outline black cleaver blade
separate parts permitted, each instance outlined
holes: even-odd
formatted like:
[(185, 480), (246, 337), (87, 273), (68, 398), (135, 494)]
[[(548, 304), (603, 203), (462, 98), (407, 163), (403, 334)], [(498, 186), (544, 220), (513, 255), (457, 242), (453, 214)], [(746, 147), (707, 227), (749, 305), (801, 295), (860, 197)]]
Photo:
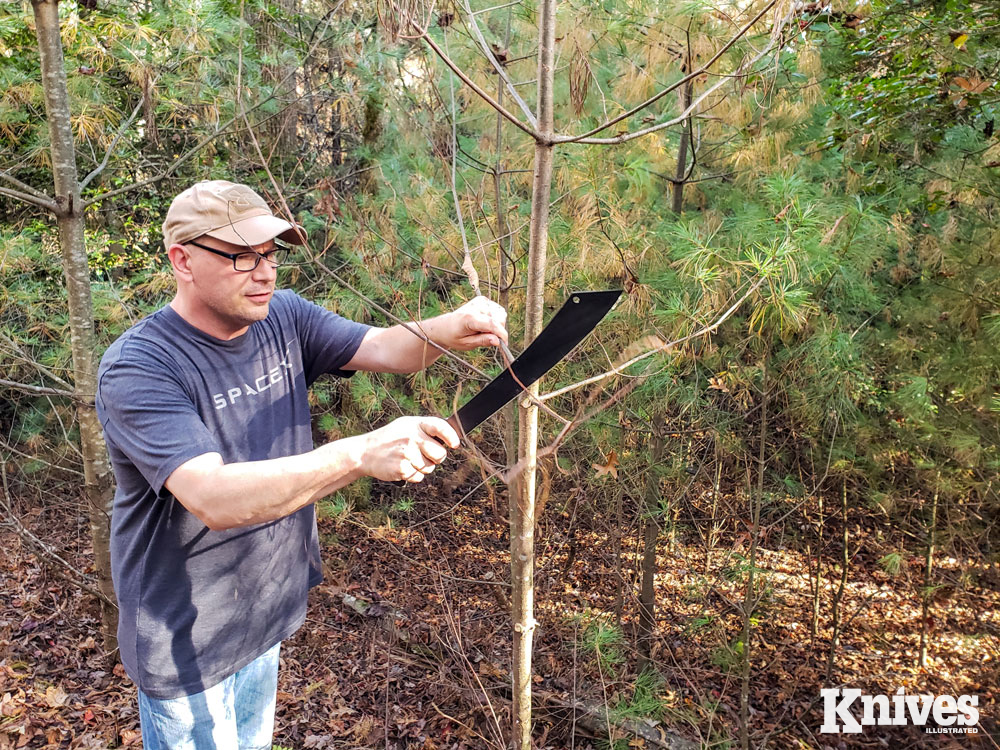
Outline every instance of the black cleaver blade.
[(522, 386), (527, 387), (534, 383), (572, 351), (597, 325), (613, 307), (623, 290), (573, 292), (571, 295), (529, 346), (505, 369), (451, 416), (448, 420), (460, 435), (466, 434), (498, 411), (522, 392)]

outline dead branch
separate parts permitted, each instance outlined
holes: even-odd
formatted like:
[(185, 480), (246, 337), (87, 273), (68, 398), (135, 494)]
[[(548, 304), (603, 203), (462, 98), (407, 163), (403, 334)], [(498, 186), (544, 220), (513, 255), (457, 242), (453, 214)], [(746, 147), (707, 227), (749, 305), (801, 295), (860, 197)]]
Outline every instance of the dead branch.
[[(58, 205), (53, 201), (42, 199), (20, 191), (4, 187), (0, 187), (0, 194), (7, 197), (42, 208), (54, 213), (58, 212)], [(8, 175), (1, 175), (6, 178), (10, 179)]]
[(630, 366), (661, 352), (668, 351), (692, 340), (714, 332), (726, 320), (764, 283), (765, 278), (761, 278), (713, 323), (698, 330), (687, 336), (663, 344), (638, 355), (606, 372), (538, 397), (540, 401), (545, 401), (584, 386), (589, 385), (622, 373)]
[(497, 59), (484, 37), (476, 20), (476, 14), (472, 12), (468, 0), (463, 0), (463, 6), (466, 11), (472, 30), (481, 50), (490, 62), (499, 76), (503, 81), (508, 92), (522, 110), (532, 127), (537, 128), (537, 119), (528, 105), (518, 93), (512, 81), (506, 72), (505, 68)]
[[(628, 367), (655, 354), (672, 349), (681, 344), (713, 332), (743, 304), (765, 281), (767, 277), (763, 277), (756, 282), (728, 309), (714, 322), (689, 335), (654, 348), (635, 357), (607, 372), (539, 398), (546, 399), (586, 385), (598, 382), (614, 375), (620, 374)], [(595, 389), (571, 419), (565, 422), (564, 427), (550, 444), (536, 453), (538, 458), (556, 454), (560, 445), (572, 431), (598, 414), (623, 399), (645, 381), (650, 374), (646, 373), (635, 377), (633, 381), (619, 390), (609, 399), (595, 407), (587, 409), (603, 391)], [(526, 468), (527, 462), (523, 460), (503, 471), (493, 471), (508, 485), (516, 479)]]
[(4, 379), (0, 379), (0, 386), (4, 386), (30, 394), (35, 395), (44, 395), (61, 396), (71, 398), (85, 398), (73, 392), (59, 389), (20, 383)]

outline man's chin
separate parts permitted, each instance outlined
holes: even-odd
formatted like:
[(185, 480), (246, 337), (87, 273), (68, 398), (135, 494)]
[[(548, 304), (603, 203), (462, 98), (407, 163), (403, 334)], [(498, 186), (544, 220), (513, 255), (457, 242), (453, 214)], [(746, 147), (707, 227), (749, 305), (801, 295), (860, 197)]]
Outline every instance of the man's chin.
[(249, 304), (244, 305), (238, 316), (244, 325), (263, 320), (267, 317), (269, 310), (269, 302), (257, 303), (250, 302)]

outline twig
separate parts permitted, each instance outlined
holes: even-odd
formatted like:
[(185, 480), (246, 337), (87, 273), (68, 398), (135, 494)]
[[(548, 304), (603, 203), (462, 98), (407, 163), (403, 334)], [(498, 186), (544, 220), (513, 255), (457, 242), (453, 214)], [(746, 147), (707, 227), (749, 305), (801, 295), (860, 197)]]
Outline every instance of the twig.
[(414, 29), (418, 32), (416, 37), (424, 39), (431, 48), (454, 73), (467, 85), (485, 101), (489, 104), (514, 125), (529, 135), (537, 141), (543, 140), (541, 135), (532, 127), (524, 124), (467, 76), (433, 40), (425, 29), (413, 23)]
[[(454, 80), (449, 76), (449, 87), (451, 110), (451, 132), (452, 138), (450, 184), (457, 219), (464, 252), (463, 261), (461, 267), (466, 274), (470, 285), (476, 294), (480, 295), (478, 274), (472, 261), (461, 205), (458, 197), (456, 176), (458, 144), (457, 135), (457, 108), (454, 87)], [(446, 52), (448, 41), (447, 30), (445, 30), (445, 38)]]
[[(105, 169), (112, 153), (114, 149), (128, 128), (136, 118), (144, 105), (143, 99), (140, 100), (130, 115), (123, 123), (109, 145), (100, 164), (84, 177), (79, 186), (81, 191), (96, 177)], [(150, 88), (155, 82), (155, 78), (150, 84)]]
[(471, 23), (471, 27), (481, 49), (505, 84), (509, 93), (519, 106), (533, 128), (537, 128), (537, 119), (528, 105), (518, 93), (515, 88), (505, 69), (496, 58), (482, 34), (468, 0), (463, 0), (463, 5), (468, 15), (468, 19)]
[(5, 386), (28, 393), (36, 395), (44, 395), (61, 396), (81, 400), (90, 403), (86, 398), (71, 391), (20, 383), (4, 379), (0, 379), (0, 386)]

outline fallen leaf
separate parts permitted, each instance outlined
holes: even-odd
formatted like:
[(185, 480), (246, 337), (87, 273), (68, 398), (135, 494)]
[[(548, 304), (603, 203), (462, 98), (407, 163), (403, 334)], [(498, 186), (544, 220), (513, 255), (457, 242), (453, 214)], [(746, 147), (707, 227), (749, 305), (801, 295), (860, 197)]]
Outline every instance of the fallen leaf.
[(618, 462), (618, 458), (615, 451), (613, 449), (607, 456), (606, 463), (603, 465), (597, 463), (593, 463), (592, 465), (596, 472), (596, 476), (610, 475), (617, 480), (618, 475), (617, 470)]
[(725, 382), (725, 377), (727, 373), (724, 370), (717, 375), (709, 378), (709, 389), (718, 390), (727, 393), (731, 392)]
[(50, 685), (45, 692), (45, 701), (48, 706), (52, 708), (56, 708), (64, 706), (66, 704), (68, 697), (67, 693), (59, 686), (55, 685)]

